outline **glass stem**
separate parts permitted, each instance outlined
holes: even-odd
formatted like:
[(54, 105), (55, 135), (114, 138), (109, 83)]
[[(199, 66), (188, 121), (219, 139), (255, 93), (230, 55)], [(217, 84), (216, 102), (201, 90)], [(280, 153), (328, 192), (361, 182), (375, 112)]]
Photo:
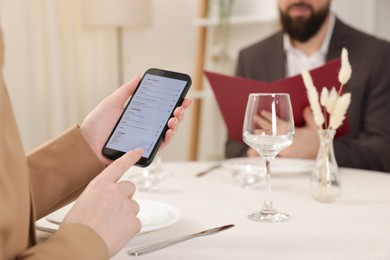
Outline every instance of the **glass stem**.
[(262, 210), (273, 210), (272, 200), (271, 193), (271, 187), (270, 178), (271, 178), (270, 174), (270, 170), (269, 165), (270, 167), (270, 161), (269, 159), (265, 159), (265, 165), (266, 163), (265, 171), (265, 175), (266, 189), (264, 205)]

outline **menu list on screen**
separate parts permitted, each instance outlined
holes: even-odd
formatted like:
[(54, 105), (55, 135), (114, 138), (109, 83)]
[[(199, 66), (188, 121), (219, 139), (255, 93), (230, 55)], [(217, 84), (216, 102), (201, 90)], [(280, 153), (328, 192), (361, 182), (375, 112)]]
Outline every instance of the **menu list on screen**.
[(124, 152), (140, 147), (144, 149), (143, 157), (149, 157), (159, 137), (162, 133), (187, 83), (187, 81), (149, 74), (145, 74), (141, 83), (137, 90), (132, 97), (116, 128), (112, 134), (108, 142), (106, 147), (112, 149)]

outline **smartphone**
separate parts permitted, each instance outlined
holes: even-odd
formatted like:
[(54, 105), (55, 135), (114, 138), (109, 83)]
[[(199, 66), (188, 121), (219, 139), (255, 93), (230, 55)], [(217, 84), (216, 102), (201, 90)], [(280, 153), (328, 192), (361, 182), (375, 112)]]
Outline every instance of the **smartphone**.
[(173, 116), (174, 110), (182, 103), (191, 85), (192, 81), (189, 75), (177, 72), (164, 70), (155, 68), (151, 68), (145, 72), (138, 85), (135, 91), (128, 102), (123, 112), (106, 142), (103, 148), (103, 155), (112, 160), (114, 160), (120, 157), (130, 150), (140, 147), (144, 148), (144, 153), (136, 165), (143, 167), (150, 165), (162, 142), (168, 129), (167, 121)]

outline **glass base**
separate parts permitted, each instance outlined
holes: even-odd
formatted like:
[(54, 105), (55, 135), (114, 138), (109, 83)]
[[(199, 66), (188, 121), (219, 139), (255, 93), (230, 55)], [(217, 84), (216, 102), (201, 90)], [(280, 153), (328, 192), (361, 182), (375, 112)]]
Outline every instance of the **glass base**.
[(263, 209), (263, 210), (248, 215), (248, 218), (251, 220), (259, 222), (269, 222), (267, 223), (276, 222), (282, 222), (287, 220), (291, 217), (288, 214), (276, 211), (277, 210), (267, 210)]

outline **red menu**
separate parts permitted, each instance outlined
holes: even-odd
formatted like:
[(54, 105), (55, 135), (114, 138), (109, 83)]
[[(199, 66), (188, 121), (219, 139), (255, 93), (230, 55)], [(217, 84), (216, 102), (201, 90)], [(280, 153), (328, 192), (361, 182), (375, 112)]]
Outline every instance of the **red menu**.
[[(288, 93), (291, 100), (295, 125), (299, 127), (304, 125), (303, 113), (303, 109), (309, 105), (307, 94), (301, 75), (297, 75), (292, 77), (286, 78), (272, 82), (265, 82), (238, 77), (229, 76), (205, 71), (205, 74), (209, 81), (214, 93), (228, 131), (228, 137), (232, 140), (243, 142), (242, 135), (242, 131), (245, 112), (248, 97), (250, 93)], [(338, 90), (340, 86), (338, 79), (338, 75), (341, 65), (341, 61), (339, 57), (322, 66), (310, 71), (314, 83), (320, 94), (323, 87), (330, 89), (334, 87)], [(348, 118), (346, 118), (343, 123), (338, 129), (335, 136), (338, 137), (348, 133)]]

